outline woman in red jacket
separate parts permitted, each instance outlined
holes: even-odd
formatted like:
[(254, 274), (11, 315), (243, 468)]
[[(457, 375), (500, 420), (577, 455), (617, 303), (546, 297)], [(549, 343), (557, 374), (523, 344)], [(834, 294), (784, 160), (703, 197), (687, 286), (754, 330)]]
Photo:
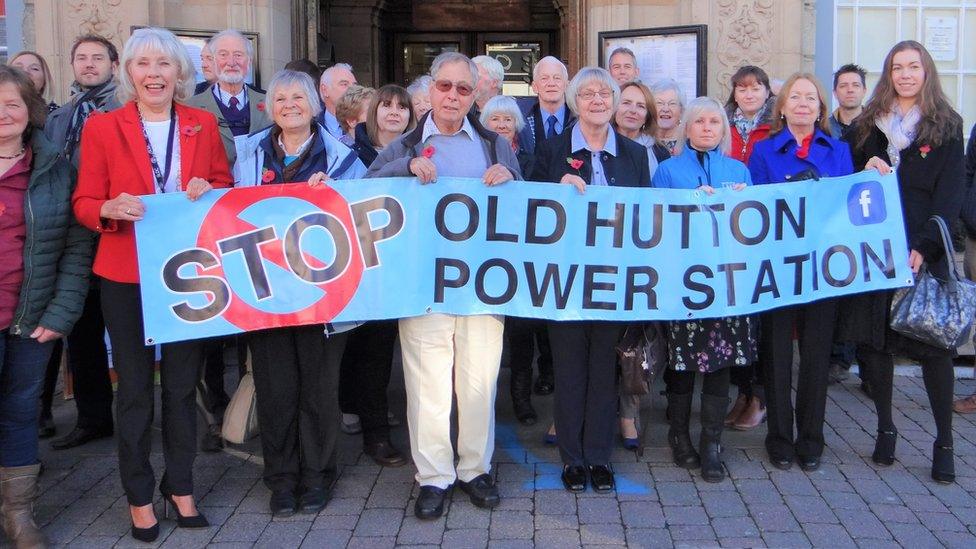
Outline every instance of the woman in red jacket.
[[(118, 376), (117, 411), (120, 474), (130, 507), (133, 538), (150, 542), (158, 536), (159, 526), (153, 510), (154, 474), (149, 459), (154, 400), (153, 391), (154, 347), (145, 345), (133, 223), (141, 220), (146, 209), (139, 195), (182, 191), (191, 201), (215, 187), (227, 187), (232, 182), (214, 115), (178, 103), (193, 94), (193, 66), (179, 40), (170, 32), (156, 27), (137, 30), (125, 45), (121, 60), (118, 95), (125, 106), (109, 113), (90, 117), (84, 128), (81, 143), (81, 165), (73, 205), (78, 221), (101, 234), (92, 271), (102, 278), (102, 307), (112, 346), (113, 364)], [(168, 504), (176, 508), (180, 527), (208, 527), (207, 519), (197, 511), (193, 498), (192, 467), (196, 450), (195, 386), (204, 357), (202, 346), (197, 340), (161, 345), (162, 431), (166, 469), (158, 488)]]

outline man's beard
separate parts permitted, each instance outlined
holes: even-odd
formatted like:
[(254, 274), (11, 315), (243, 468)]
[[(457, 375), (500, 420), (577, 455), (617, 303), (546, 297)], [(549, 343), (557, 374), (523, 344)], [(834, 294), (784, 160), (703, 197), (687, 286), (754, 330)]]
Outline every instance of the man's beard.
[(243, 74), (234, 75), (221, 72), (218, 76), (218, 82), (234, 85), (242, 84), (244, 82), (245, 78)]

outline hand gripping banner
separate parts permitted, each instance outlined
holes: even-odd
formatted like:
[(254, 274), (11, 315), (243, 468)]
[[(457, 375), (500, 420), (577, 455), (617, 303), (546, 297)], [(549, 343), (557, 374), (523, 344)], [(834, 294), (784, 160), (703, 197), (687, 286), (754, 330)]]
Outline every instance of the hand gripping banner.
[(912, 280), (896, 178), (867, 171), (845, 177), (751, 187), (738, 191), (723, 187), (711, 196), (689, 190), (589, 187), (583, 195), (567, 184), (513, 182), (490, 188), (473, 179), (445, 178), (427, 186), (407, 178), (337, 181), (313, 189), (304, 184), (272, 185), (210, 192), (194, 203), (181, 194), (145, 195), (146, 216), (135, 225), (147, 345), (285, 326), (408, 317), (435, 312), (466, 315), (487, 313), (561, 320), (676, 320), (744, 314), (841, 295), (910, 285)]

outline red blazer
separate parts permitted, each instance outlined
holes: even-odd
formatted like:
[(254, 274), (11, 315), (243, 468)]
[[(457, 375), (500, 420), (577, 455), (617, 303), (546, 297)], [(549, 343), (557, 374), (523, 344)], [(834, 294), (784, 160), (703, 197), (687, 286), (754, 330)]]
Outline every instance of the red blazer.
[(744, 141), (733, 123), (730, 127), (731, 135), (731, 145), (730, 156), (735, 159), (747, 164), (751, 156), (754, 144), (768, 137), (771, 130), (770, 124), (766, 123), (760, 123), (755, 126), (753, 130), (749, 135), (748, 141)]
[[(94, 273), (109, 280), (126, 283), (139, 283), (133, 222), (102, 219), (100, 213), (102, 204), (124, 192), (134, 195), (154, 195), (156, 188), (149, 155), (135, 102), (131, 101), (122, 107), (108, 113), (93, 113), (86, 122), (81, 138), (78, 183), (72, 199), (74, 212), (80, 223), (101, 234), (93, 266)], [(208, 180), (214, 188), (229, 187), (233, 183), (214, 115), (205, 111), (176, 103), (176, 111), (179, 124), (180, 166), (180, 183), (183, 188), (193, 176)]]

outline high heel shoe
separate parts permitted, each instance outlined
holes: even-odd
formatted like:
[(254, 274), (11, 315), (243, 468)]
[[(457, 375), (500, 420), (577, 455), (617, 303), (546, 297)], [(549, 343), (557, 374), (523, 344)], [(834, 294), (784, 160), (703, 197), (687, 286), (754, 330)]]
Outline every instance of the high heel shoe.
[(894, 463), (894, 456), (897, 439), (897, 430), (887, 431), (878, 430), (875, 447), (872, 457), (873, 462), (880, 465), (889, 466)]
[(953, 450), (953, 446), (942, 446), (934, 445), (933, 450), (933, 454), (931, 476), (937, 482), (944, 484), (949, 484), (955, 481), (954, 467)]
[[(135, 540), (146, 543), (152, 543), (158, 538), (160, 529), (158, 519), (157, 522), (150, 527), (146, 528), (141, 528), (137, 527), (133, 524), (131, 527), (131, 535)], [(131, 506), (130, 508), (130, 515), (131, 513)]]
[(198, 510), (198, 514), (193, 516), (182, 516), (172, 494), (164, 493), (161, 488), (160, 491), (164, 501), (164, 518), (169, 518), (169, 512), (171, 507), (176, 516), (177, 526), (181, 528), (205, 528), (211, 526), (206, 517)]

